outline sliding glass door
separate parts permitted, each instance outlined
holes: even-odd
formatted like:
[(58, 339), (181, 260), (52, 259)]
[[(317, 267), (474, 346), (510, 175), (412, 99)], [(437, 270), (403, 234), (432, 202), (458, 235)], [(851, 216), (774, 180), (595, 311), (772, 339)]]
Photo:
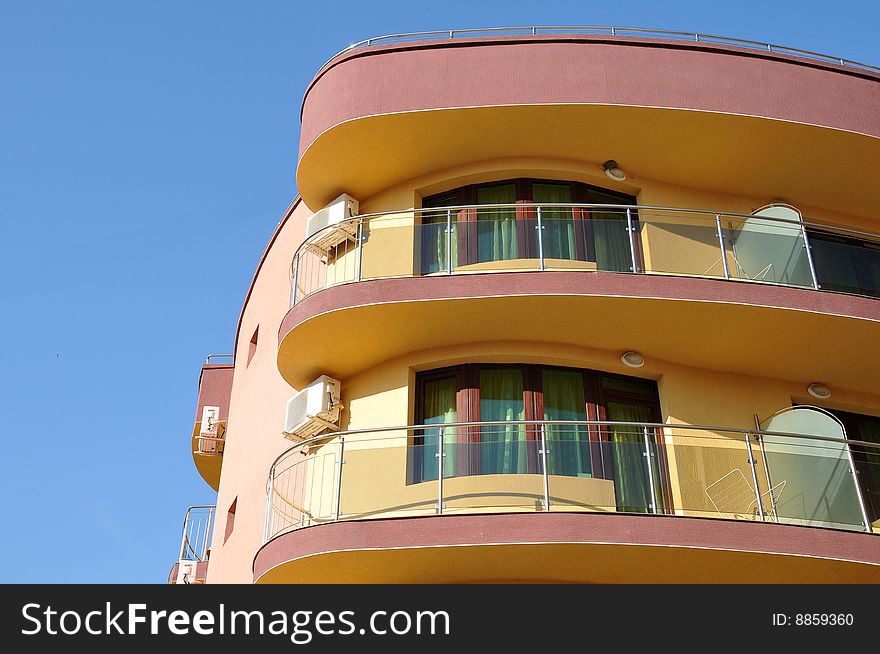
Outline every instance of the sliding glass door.
[[(525, 421), (525, 398), (522, 368), (505, 366), (503, 367), (482, 367), (478, 368), (479, 411), (480, 421), (490, 422), (499, 421)], [(526, 430), (523, 424), (480, 426), (479, 469), (481, 474), (523, 474), (528, 472), (526, 454)]]
[(572, 424), (515, 425), (516, 421), (571, 421), (603, 420), (620, 423), (657, 423), (660, 419), (656, 385), (653, 381), (570, 368), (532, 365), (471, 364), (417, 375), (416, 419), (422, 424), (439, 426), (425, 429), (413, 442), (414, 482), (436, 480), (440, 425), (457, 422), (491, 422), (499, 424), (444, 429), (444, 477), (499, 474), (543, 474), (542, 459), (539, 455), (542, 426), (546, 445), (548, 473), (553, 475), (614, 480), (618, 511), (662, 513), (667, 505), (665, 488), (666, 468), (661, 445), (652, 430), (618, 423), (603, 427)]
[[(456, 437), (455, 427), (441, 427), (458, 421), (457, 400), (457, 380), (454, 374), (432, 376), (421, 380), (420, 388), (421, 400), (421, 413), (420, 424), (429, 425), (438, 425), (438, 427), (426, 429), (422, 432), (413, 453), (416, 478), (424, 481), (437, 479), (438, 469), (438, 455), (441, 451), (440, 441), (442, 437), (444, 450), (455, 447)], [(455, 458), (446, 455), (443, 459), (444, 467), (444, 476), (452, 476), (455, 472)]]
[[(580, 371), (555, 368), (541, 368), (541, 382), (544, 420), (564, 421), (584, 421), (588, 420), (584, 374)], [(592, 476), (592, 459), (590, 431), (586, 425), (572, 425), (546, 424), (545, 429), (545, 438), (549, 448), (554, 454), (549, 460), (548, 467), (550, 474), (588, 477)]]
[[(421, 218), (421, 224), (416, 227), (417, 237), (415, 241), (419, 246), (417, 253), (418, 268), (422, 274), (430, 274), (446, 270), (448, 264), (452, 260), (457, 260), (457, 240), (455, 232), (457, 221), (457, 211), (453, 213), (450, 221), (449, 210), (442, 210), (443, 207), (451, 207), (463, 204), (461, 196), (457, 191), (433, 197), (431, 207), (437, 207), (438, 211), (423, 212)], [(452, 259), (449, 259), (448, 250), (452, 250)], [(447, 232), (449, 228), (453, 229), (450, 236)]]
[[(448, 263), (454, 269), (493, 262), (533, 259), (536, 268), (539, 254), (536, 204), (541, 206), (541, 243), (545, 260), (550, 266), (577, 267), (564, 262), (595, 262), (597, 270), (630, 271), (632, 266), (625, 209), (613, 208), (608, 209), (551, 205), (598, 204), (635, 205), (636, 197), (576, 182), (551, 180), (515, 179), (463, 187), (423, 199), (423, 207), (439, 209), (423, 213), (417, 243), (420, 250), (417, 254), (422, 274), (428, 274), (444, 270)], [(444, 207), (477, 205), (477, 209), (456, 211), (450, 216)], [(452, 248), (448, 247), (446, 221), (451, 217), (453, 221)], [(631, 217), (637, 224), (638, 214), (631, 209)]]
[[(469, 232), (471, 239), (477, 242), (470, 245), (476, 247), (476, 262), (488, 262), (509, 260), (519, 258), (520, 254), (520, 240), (518, 236), (516, 209), (512, 207), (488, 208), (476, 210), (476, 223), (471, 222), (468, 226), (470, 231), (476, 229), (476, 238)], [(516, 184), (505, 184), (480, 186), (476, 188), (476, 204), (481, 205), (512, 204), (516, 203)]]
[[(651, 429), (647, 434), (643, 428), (612, 423), (608, 428), (608, 437), (614, 474), (618, 511), (649, 513), (663, 513), (663, 496), (660, 454)], [(620, 423), (635, 422), (639, 423), (654, 422), (654, 412), (651, 406), (631, 401), (608, 400), (607, 405), (607, 420)]]
[(807, 230), (818, 283), (822, 289), (831, 290), (876, 297), (880, 297), (880, 245), (855, 238), (811, 230)]
[[(575, 214), (580, 219), (582, 213), (581, 209), (542, 207), (543, 245), (545, 258), (567, 260), (586, 260), (585, 222), (579, 219), (575, 220)], [(536, 182), (532, 184), (532, 201), (539, 204), (573, 203), (571, 184)]]

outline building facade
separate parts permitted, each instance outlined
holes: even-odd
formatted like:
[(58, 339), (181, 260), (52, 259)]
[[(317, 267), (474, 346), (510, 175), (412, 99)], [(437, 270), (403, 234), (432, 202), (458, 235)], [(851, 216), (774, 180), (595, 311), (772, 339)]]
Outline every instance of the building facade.
[(674, 33), (538, 29), (440, 33), (370, 40), (341, 52), (320, 69), (304, 95), (296, 198), (284, 215), (259, 262), (237, 326), (233, 364), (207, 363), (202, 372), (192, 451), (199, 472), (218, 493), (216, 508), (193, 509), (172, 582), (880, 582), (880, 202), (880, 70), (853, 62), (767, 45)]

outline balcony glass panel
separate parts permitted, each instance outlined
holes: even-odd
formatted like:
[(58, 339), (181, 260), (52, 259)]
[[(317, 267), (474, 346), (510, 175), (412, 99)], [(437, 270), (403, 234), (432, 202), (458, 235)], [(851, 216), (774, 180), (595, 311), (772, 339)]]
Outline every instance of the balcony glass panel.
[(853, 466), (849, 446), (844, 442), (845, 430), (839, 419), (824, 411), (810, 407), (792, 407), (769, 418), (763, 425), (766, 431), (799, 434), (798, 437), (770, 433), (760, 436), (766, 463), (766, 472), (770, 486), (779, 488), (780, 497), (775, 499), (775, 517), (779, 522), (860, 530), (864, 529), (866, 515), (862, 509), (863, 498)]
[[(476, 240), (476, 262), (503, 261), (520, 258), (520, 228), (517, 224), (516, 210), (511, 207), (506, 208), (477, 209), (477, 218), (475, 228), (476, 233), (468, 235)], [(477, 205), (499, 204), (513, 204), (516, 200), (516, 184), (502, 184), (504, 185), (483, 186), (476, 189)]]
[[(645, 423), (623, 424), (600, 421), (558, 423), (523, 421), (510, 424), (460, 423), (443, 427), (443, 438), (422, 426), (347, 435), (344, 447), (339, 436), (327, 435), (327, 442), (309, 447), (307, 455), (299, 445), (281, 457), (272, 469), (266, 526), (267, 539), (291, 529), (340, 520), (465, 513), (558, 511), (591, 511), (660, 514), (768, 522), (859, 531), (880, 530), (880, 520), (864, 515), (860, 505), (880, 478), (880, 449), (866, 445), (849, 445), (812, 436)], [(859, 483), (853, 474), (847, 447), (851, 447), (859, 473)], [(629, 406), (626, 411), (634, 418), (640, 413)]]
[(417, 233), (414, 242), (417, 246), (417, 254), (419, 261), (417, 268), (423, 274), (430, 274), (446, 270), (448, 262), (448, 252), (450, 245), (453, 253), (453, 258), (457, 258), (457, 243), (453, 231), (452, 238), (448, 237), (450, 223), (454, 231), (458, 210), (442, 210), (441, 207), (452, 207), (460, 204), (459, 195), (454, 193), (445, 196), (440, 196), (433, 199), (432, 207), (438, 207), (437, 211), (426, 211), (422, 213), (420, 224), (416, 228)]
[[(457, 404), (456, 400), (457, 382), (455, 375), (427, 379), (422, 384), (422, 423), (426, 425), (438, 425), (438, 427), (421, 430), (416, 436), (418, 447), (414, 452), (417, 453), (419, 480), (426, 481), (436, 479), (438, 472), (438, 456), (441, 439), (444, 446), (456, 443), (456, 431), (454, 427), (442, 427), (442, 425), (457, 422)], [(449, 457), (444, 460), (444, 476), (451, 476), (455, 474), (456, 464), (454, 457)]]
[[(588, 417), (586, 412), (584, 378), (580, 371), (565, 370), (552, 368), (541, 368), (543, 416), (545, 420), (586, 421)], [(592, 477), (592, 460), (590, 446), (589, 428), (585, 425), (571, 425), (547, 424), (545, 428), (545, 437), (548, 448), (560, 454), (549, 459), (548, 468), (550, 474), (583, 477)]]
[(642, 269), (647, 272), (718, 278), (725, 276), (719, 238), (714, 220), (707, 220), (705, 216), (681, 212), (653, 212), (641, 211), (638, 238), (643, 256)]
[[(614, 424), (608, 428), (609, 451), (615, 478), (618, 510), (629, 512), (646, 512), (663, 513), (662, 475), (660, 469), (660, 458), (653, 431), (625, 425)], [(644, 422), (651, 419), (652, 413), (649, 407), (631, 403), (608, 401), (608, 418), (613, 421), (630, 422)]]
[(790, 286), (813, 287), (813, 282), (802, 228), (799, 223), (782, 222), (756, 216), (746, 219), (725, 218), (726, 237), (729, 233), (730, 250), (728, 256), (733, 265), (729, 265), (731, 276), (737, 279), (768, 282)]
[(543, 497), (543, 477), (539, 462), (539, 442), (526, 433), (524, 425), (479, 427), (480, 440), (463, 440), (446, 447), (446, 458), (457, 461), (457, 475), (444, 479), (442, 489), (444, 512), (451, 513), (479, 510), (496, 511), (531, 511), (540, 510)]
[(774, 436), (763, 436), (764, 449), (771, 486), (778, 488), (779, 497), (775, 499), (775, 518), (782, 523), (847, 529), (864, 530), (864, 522), (860, 507), (856, 481), (849, 463), (846, 444), (816, 440), (796, 439)]

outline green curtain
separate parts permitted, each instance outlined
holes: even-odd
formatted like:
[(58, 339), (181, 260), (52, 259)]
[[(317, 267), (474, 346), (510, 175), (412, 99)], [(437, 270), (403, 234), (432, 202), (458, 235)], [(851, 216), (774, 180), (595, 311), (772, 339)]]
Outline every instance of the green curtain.
[[(573, 260), (577, 259), (576, 238), (576, 225), (570, 208), (542, 208), (541, 213), (542, 223), (544, 227), (542, 235), (544, 254), (545, 258)], [(567, 184), (554, 184), (536, 183), (532, 185), (533, 200), (536, 204), (549, 203), (571, 203), (571, 187)]]
[[(415, 240), (421, 244), (421, 271), (423, 275), (445, 270), (447, 266), (447, 230), (448, 213), (445, 209), (440, 211), (423, 212), (421, 220), (421, 224), (417, 226), (419, 237)], [(460, 204), (460, 197), (456, 194), (443, 198), (435, 199), (430, 206), (438, 208), (456, 206)], [(451, 238), (453, 267), (457, 264), (457, 241), (456, 234), (457, 212), (453, 212), (452, 219), (452, 233)]]
[[(477, 211), (477, 250), (479, 262), (487, 262), (514, 259), (519, 257), (515, 207), (499, 209), (481, 209)], [(516, 184), (504, 184), (477, 188), (476, 204), (513, 204), (516, 200)]]
[[(643, 429), (636, 427), (610, 425), (611, 456), (614, 466), (614, 477), (618, 511), (651, 513), (650, 479), (647, 467), (649, 458), (654, 481), (654, 487), (658, 513), (663, 513), (663, 500), (658, 451), (652, 434), (649, 438), (649, 451), (652, 456), (647, 457)], [(608, 421), (633, 422), (653, 422), (652, 410), (647, 406), (616, 401), (607, 401)]]
[[(523, 397), (523, 379), (522, 370), (507, 368), (481, 368), (479, 374), (480, 402), (480, 421), (501, 421), (524, 420), (525, 412)], [(480, 450), (481, 474), (506, 474), (527, 473), (525, 427), (521, 424), (481, 427)]]
[(590, 224), (594, 237), (595, 244), (597, 269), (604, 271), (627, 272), (631, 271), (632, 256), (627, 231), (627, 222), (625, 214), (620, 210), (614, 211), (592, 211)]
[[(589, 432), (587, 426), (545, 425), (545, 437), (550, 454), (548, 468), (550, 474), (570, 476), (592, 476), (590, 451)], [(545, 368), (541, 370), (545, 420), (587, 421), (583, 376), (582, 372)]]
[[(423, 386), (423, 423), (427, 425), (441, 425), (457, 422), (456, 390), (457, 386), (455, 375), (426, 381)], [(437, 479), (438, 467), (436, 455), (439, 447), (440, 429), (425, 429), (421, 451), (416, 454), (422, 463), (422, 481)], [(443, 433), (444, 465), (444, 477), (454, 476), (456, 457), (456, 437), (455, 428), (444, 428)]]

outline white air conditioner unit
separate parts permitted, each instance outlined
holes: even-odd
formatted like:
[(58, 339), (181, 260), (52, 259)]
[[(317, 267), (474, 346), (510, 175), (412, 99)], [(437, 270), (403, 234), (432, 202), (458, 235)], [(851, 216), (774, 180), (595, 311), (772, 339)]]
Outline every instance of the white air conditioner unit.
[(202, 411), (201, 428), (201, 432), (204, 434), (216, 434), (217, 430), (217, 423), (219, 419), (220, 411), (220, 407), (216, 406), (204, 406)]
[(220, 411), (220, 407), (216, 406), (203, 406), (201, 425), (198, 441), (198, 449), (196, 453), (206, 455), (216, 455), (220, 454), (220, 445), (223, 439), (223, 431), (222, 426), (219, 421)]
[(292, 397), (287, 404), (285, 427), (283, 433), (285, 437), (295, 441), (302, 440), (315, 436), (326, 430), (337, 428), (342, 406), (340, 398), (341, 385), (339, 381), (326, 376), (321, 376), (304, 389)]
[(359, 213), (359, 201), (346, 194), (342, 194), (332, 202), (312, 215), (307, 221), (306, 234), (306, 239), (310, 241), (309, 249), (320, 251), (325, 253), (347, 240), (355, 240), (357, 228), (354, 222), (345, 222)]
[(178, 572), (176, 580), (176, 585), (197, 583), (197, 562), (181, 560), (178, 565)]

